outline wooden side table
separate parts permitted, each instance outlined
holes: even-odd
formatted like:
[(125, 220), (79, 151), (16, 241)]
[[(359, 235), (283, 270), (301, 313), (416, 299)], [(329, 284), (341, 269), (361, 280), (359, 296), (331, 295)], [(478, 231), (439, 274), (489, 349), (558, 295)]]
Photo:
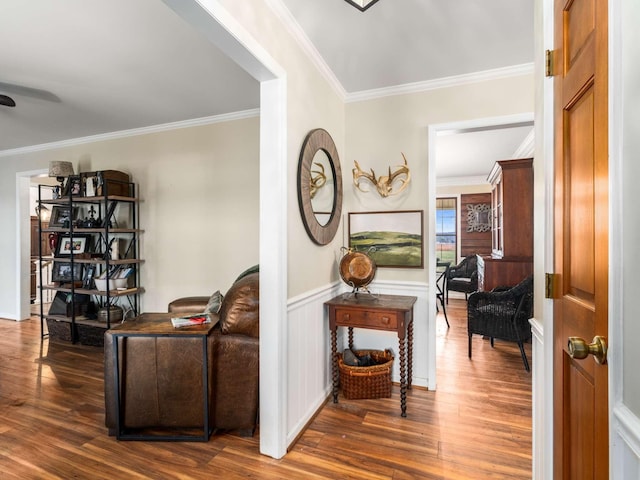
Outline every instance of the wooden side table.
[(348, 338), (349, 348), (353, 350), (353, 327), (397, 332), (399, 343), (400, 376), (401, 392), (401, 416), (406, 418), (406, 391), (411, 388), (413, 355), (413, 306), (418, 298), (414, 296), (388, 295), (379, 295), (356, 293), (345, 293), (325, 302), (329, 312), (332, 358), (333, 401), (338, 403), (338, 368), (337, 327), (348, 327)]
[[(144, 313), (131, 320), (113, 327), (108, 331), (114, 336), (112, 363), (113, 361), (115, 401), (116, 435), (117, 440), (200, 441), (208, 441), (212, 432), (209, 415), (209, 358), (208, 339), (217, 324), (217, 319), (211, 323), (181, 328), (174, 328), (170, 320), (173, 314), (169, 313)], [(118, 350), (127, 348), (126, 340), (133, 337), (143, 337), (154, 338), (163, 337), (170, 338), (172, 342), (178, 342), (182, 339), (194, 338), (201, 341), (201, 361), (194, 368), (201, 368), (202, 382), (202, 392), (188, 392), (189, 395), (201, 395), (203, 419), (202, 433), (198, 435), (144, 434), (128, 433), (124, 427), (125, 410), (126, 406), (121, 389), (121, 376), (125, 374), (120, 364), (121, 356)], [(143, 397), (136, 400), (144, 401)], [(176, 371), (176, 376), (181, 373)], [(154, 375), (155, 371), (148, 374)]]

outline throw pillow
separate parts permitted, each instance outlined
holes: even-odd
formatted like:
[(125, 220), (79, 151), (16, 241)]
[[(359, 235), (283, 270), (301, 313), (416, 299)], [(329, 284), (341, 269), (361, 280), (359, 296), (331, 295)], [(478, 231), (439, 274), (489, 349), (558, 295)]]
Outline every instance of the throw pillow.
[(212, 294), (212, 295), (208, 301), (207, 305), (206, 305), (204, 313), (212, 313), (217, 314), (219, 311), (222, 303), (223, 297), (219, 290)]

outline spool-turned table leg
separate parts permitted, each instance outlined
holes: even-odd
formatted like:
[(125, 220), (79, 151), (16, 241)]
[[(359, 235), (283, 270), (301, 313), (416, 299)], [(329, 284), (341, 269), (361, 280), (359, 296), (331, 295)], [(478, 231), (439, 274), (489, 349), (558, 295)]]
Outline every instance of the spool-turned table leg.
[(412, 381), (412, 376), (413, 354), (413, 319), (411, 319), (408, 325), (408, 373), (408, 389), (411, 389)]
[(407, 392), (406, 369), (407, 364), (406, 361), (406, 338), (399, 338), (399, 345), (400, 367), (401, 408), (401, 416), (406, 418), (406, 390)]
[(333, 403), (338, 403), (338, 370), (337, 366), (338, 362), (337, 343), (337, 334), (336, 329), (331, 329), (331, 340), (332, 362), (332, 382)]
[(349, 349), (352, 350), (353, 350), (353, 343), (354, 345), (353, 336), (353, 327), (348, 327), (348, 341)]

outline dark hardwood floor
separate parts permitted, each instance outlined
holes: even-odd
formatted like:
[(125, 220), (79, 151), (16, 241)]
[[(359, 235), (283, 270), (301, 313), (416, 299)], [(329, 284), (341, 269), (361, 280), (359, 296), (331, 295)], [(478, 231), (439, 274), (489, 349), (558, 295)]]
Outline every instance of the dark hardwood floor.
[(39, 319), (19, 322), (0, 320), (0, 479), (239, 479), (243, 478), (266, 479), (531, 479), (531, 376), (524, 370), (517, 346), (496, 340), (494, 349), (479, 336), (474, 337), (473, 360), (467, 359), (466, 301), (451, 299), (448, 310), (450, 330), (440, 313), (437, 327), (438, 387), (435, 392), (417, 388), (408, 392), (408, 418), (399, 417), (399, 387), (393, 386), (392, 399), (339, 401), (338, 405), (328, 402), (283, 459), (277, 460), (258, 454), (258, 436), (249, 439), (228, 435), (215, 435), (208, 443), (152, 442), (120, 442), (108, 436), (104, 424), (102, 350), (98, 348), (63, 344), (40, 340)]

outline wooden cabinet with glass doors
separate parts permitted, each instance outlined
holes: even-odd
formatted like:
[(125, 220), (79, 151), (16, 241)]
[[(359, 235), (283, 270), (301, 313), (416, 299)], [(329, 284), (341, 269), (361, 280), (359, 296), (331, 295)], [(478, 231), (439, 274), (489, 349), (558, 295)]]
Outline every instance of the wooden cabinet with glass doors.
[(479, 274), (483, 279), (480, 289), (489, 290), (500, 285), (514, 285), (532, 273), (533, 265), (533, 179), (532, 158), (497, 161), (488, 178), (492, 186), (492, 253), (490, 257), (483, 257), (484, 262), (479, 262)]

